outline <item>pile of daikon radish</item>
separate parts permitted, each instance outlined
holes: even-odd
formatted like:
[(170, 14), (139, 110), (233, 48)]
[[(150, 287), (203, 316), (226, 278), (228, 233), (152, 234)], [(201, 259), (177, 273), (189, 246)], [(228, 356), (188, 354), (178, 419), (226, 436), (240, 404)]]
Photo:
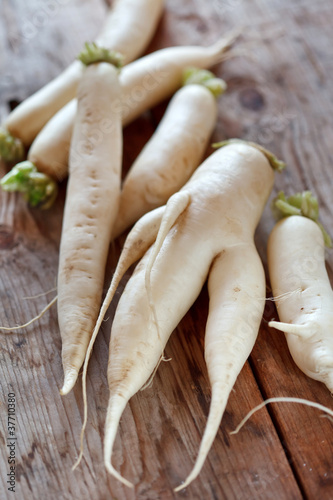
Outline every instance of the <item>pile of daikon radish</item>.
[[(78, 464), (82, 456), (84, 431), (87, 423), (86, 374), (93, 345), (108, 307), (126, 270), (133, 264), (137, 265), (120, 299), (112, 325), (108, 370), (110, 396), (105, 425), (104, 459), (107, 470), (126, 485), (133, 486), (111, 466), (112, 448), (121, 415), (129, 399), (151, 378), (164, 356), (164, 348), (172, 332), (196, 299), (208, 277), (209, 307), (205, 338), (205, 356), (212, 392), (208, 421), (194, 468), (185, 481), (176, 490), (186, 487), (199, 473), (217, 432), (232, 388), (255, 343), (262, 317), (266, 294), (264, 268), (254, 244), (254, 233), (274, 184), (274, 170), (281, 170), (285, 165), (259, 145), (232, 139), (216, 145), (217, 150), (201, 163), (217, 119), (217, 96), (225, 90), (225, 83), (206, 69), (226, 58), (236, 35), (230, 33), (210, 47), (170, 47), (152, 53), (132, 62), (145, 49), (155, 30), (163, 9), (163, 0), (116, 0), (110, 10), (104, 30), (95, 43), (88, 43), (75, 62), (57, 78), (18, 106), (7, 118), (0, 135), (0, 155), (9, 162), (21, 161), (0, 181), (4, 190), (21, 192), (32, 206), (48, 208), (57, 196), (57, 183), (69, 174), (60, 249), (57, 289), (58, 316), (62, 345), (64, 381), (60, 394), (66, 394), (72, 389), (83, 365), (84, 418)], [(318, 221), (317, 201), (308, 192), (287, 198), (281, 193), (275, 205), (286, 216), (275, 227), (269, 241), (269, 271), (280, 318), (285, 323), (273, 322), (269, 324), (287, 333), (290, 350), (298, 366), (311, 377), (323, 381), (333, 392), (333, 294), (324, 265), (324, 245), (331, 242)], [(159, 127), (137, 158), (121, 185), (122, 151), (122, 127), (174, 93)], [(101, 306), (106, 262), (110, 242), (134, 224), (124, 245), (107, 294)], [(312, 255), (317, 265), (306, 271), (305, 258)], [(297, 283), (289, 279), (296, 266), (299, 271)]]

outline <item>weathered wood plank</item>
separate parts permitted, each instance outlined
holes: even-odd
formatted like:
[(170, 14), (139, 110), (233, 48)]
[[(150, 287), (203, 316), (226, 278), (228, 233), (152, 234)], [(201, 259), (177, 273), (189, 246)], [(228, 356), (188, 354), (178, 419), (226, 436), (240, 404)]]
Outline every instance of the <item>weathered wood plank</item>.
[[(310, 408), (290, 403), (271, 404), (269, 410), (277, 429), (278, 433), (285, 449), (290, 464), (306, 498), (321, 498), (330, 499), (332, 495), (333, 475), (332, 477), (333, 450), (332, 441), (328, 438), (332, 431), (332, 422), (325, 418), (321, 418), (323, 412)], [(332, 398), (325, 386), (306, 377), (295, 365), (288, 351), (284, 335), (272, 329), (263, 328), (251, 357), (256, 376), (260, 381), (261, 390), (265, 398), (281, 396), (302, 398), (319, 403), (332, 409)], [(272, 317), (272, 310), (267, 309), (265, 318), (276, 317), (276, 312)]]
[[(278, 189), (283, 188), (289, 192), (296, 190), (311, 189), (318, 197), (320, 201), (321, 219), (331, 234), (333, 229), (331, 208), (329, 204), (333, 182), (331, 165), (332, 157), (330, 146), (332, 125), (331, 102), (329, 95), (331, 75), (331, 64), (329, 59), (330, 20), (333, 14), (327, 8), (327, 4), (322, 2), (321, 7), (314, 12), (312, 4), (304, 4), (303, 9), (285, 8), (281, 13), (285, 21), (286, 30), (293, 35), (285, 38), (285, 43), (279, 48), (277, 66), (288, 56), (280, 82), (283, 89), (281, 94), (280, 109), (287, 110), (290, 120), (279, 134), (281, 138), (282, 153), (289, 166), (288, 172), (277, 181)], [(321, 419), (317, 411), (285, 404), (271, 406), (270, 411), (288, 455), (292, 467), (306, 497), (311, 498), (330, 498), (332, 494), (332, 447), (326, 437), (332, 431), (332, 424), (325, 419)], [(308, 378), (296, 367), (289, 354), (284, 336), (273, 330), (264, 328), (261, 333), (251, 358), (264, 395), (270, 397), (280, 395), (304, 398), (332, 407), (331, 396), (323, 385)], [(265, 318), (267, 321), (277, 314), (272, 304), (266, 312)], [(333, 267), (332, 250), (327, 255), (328, 269), (331, 276)], [(270, 229), (267, 225), (267, 236)]]
[[(264, 105), (261, 112), (252, 111), (257, 115), (256, 126), (242, 132), (243, 136), (259, 140), (280, 154), (289, 165), (284, 175), (277, 176), (275, 192), (283, 188), (288, 193), (309, 189), (317, 195), (320, 201), (321, 219), (329, 232), (333, 235), (332, 210), (330, 204), (333, 181), (331, 165), (332, 105), (330, 94), (332, 67), (330, 59), (330, 24), (333, 14), (325, 1), (315, 6), (305, 1), (302, 6), (288, 5), (280, 2), (279, 14), (283, 20), (286, 35), (269, 46), (271, 57), (267, 64), (265, 59), (260, 57), (260, 70), (264, 70), (267, 76), (267, 83), (262, 86), (252, 85), (263, 97)], [(332, 498), (332, 447), (326, 436), (331, 433), (332, 425), (327, 419), (321, 419), (317, 411), (293, 405), (272, 405), (269, 410), (287, 454), (291, 466), (306, 498)], [(291, 396), (313, 400), (332, 408), (331, 396), (323, 385), (308, 378), (296, 367), (289, 354), (284, 336), (271, 329), (263, 328), (251, 357), (252, 366), (264, 397)], [(264, 261), (266, 261), (266, 240), (274, 223), (267, 210), (257, 232), (257, 243)], [(277, 316), (274, 304), (268, 304), (265, 316), (265, 321)], [(333, 257), (331, 249), (327, 254), (328, 271), (332, 279)], [(229, 62), (228, 68), (235, 63)]]
[(86, 2), (63, 0), (58, 0), (23, 2), (19, 0), (1, 0), (1, 20), (3, 27), (1, 38), (0, 80), (1, 102), (7, 102), (13, 100), (20, 101), (38, 89), (53, 78), (73, 60), (82, 48), (85, 41), (94, 39), (104, 20), (106, 9), (106, 3), (102, 0), (92, 0)]
[[(1, 414), (6, 418), (6, 398), (9, 391), (14, 391), (17, 399), (17, 496), (33, 498), (123, 498), (156, 499), (183, 498), (267, 499), (302, 498), (301, 491), (309, 498), (329, 498), (332, 481), (332, 447), (326, 437), (331, 432), (331, 423), (318, 417), (314, 410), (297, 406), (277, 405), (256, 415), (237, 436), (228, 434), (248, 411), (265, 397), (280, 395), (307, 397), (331, 406), (331, 398), (323, 386), (308, 379), (297, 370), (289, 356), (283, 336), (263, 328), (251, 359), (251, 367), (246, 363), (231, 395), (221, 427), (201, 475), (186, 491), (175, 496), (172, 490), (188, 473), (195, 459), (208, 412), (210, 390), (202, 352), (205, 319), (207, 312), (207, 294), (205, 289), (171, 338), (165, 353), (173, 359), (160, 367), (152, 386), (134, 397), (124, 413), (114, 451), (114, 465), (138, 485), (133, 493), (109, 477), (104, 470), (102, 456), (102, 438), (108, 393), (105, 375), (110, 324), (116, 304), (111, 305), (109, 322), (104, 324), (92, 357), (88, 379), (89, 419), (85, 447), (85, 458), (75, 473), (70, 471), (77, 454), (82, 415), (81, 384), (68, 396), (62, 399), (58, 392), (62, 379), (59, 336), (55, 308), (25, 331), (0, 338)], [(220, 99), (220, 116), (213, 140), (236, 136), (259, 141), (284, 158), (290, 166), (286, 173), (277, 178), (276, 189), (313, 189), (321, 199), (322, 220), (333, 235), (332, 212), (329, 202), (333, 181), (331, 168), (332, 117), (329, 85), (332, 63), (329, 55), (332, 8), (323, 0), (314, 4), (307, 0), (292, 5), (285, 1), (214, 0), (208, 4), (202, 0), (168, 0), (165, 14), (149, 50), (176, 44), (208, 44), (239, 23), (244, 22), (249, 54), (254, 54), (256, 59), (241, 57), (217, 66), (218, 75), (226, 78), (230, 91)], [(54, 76), (73, 59), (85, 39), (93, 37), (106, 9), (102, 1), (63, 3), (45, 25), (37, 15), (41, 2), (3, 1), (1, 21), (8, 27), (9, 36), (0, 35), (4, 48), (0, 62), (1, 111), (4, 117), (9, 100), (21, 100)], [(46, 214), (28, 209), (20, 198), (1, 193), (0, 236), (1, 323), (14, 324), (28, 320), (47, 304), (50, 295), (29, 301), (22, 298), (50, 290), (55, 284), (65, 188), (63, 184), (57, 204)], [(128, 168), (154, 129), (148, 115), (126, 129), (124, 137), (124, 169)], [(256, 235), (260, 255), (265, 262), (266, 240), (274, 222), (267, 207)], [(1, 440), (1, 487), (6, 492), (7, 457), (5, 421), (2, 417)], [(123, 237), (111, 248), (106, 284), (114, 268)], [(38, 18), (41, 25), (33, 37), (28, 38), (28, 28)], [(153, 113), (155, 123), (160, 119), (165, 104)], [(331, 272), (333, 264), (331, 251), (327, 256)], [(276, 311), (269, 309), (265, 315), (265, 321)], [(269, 39), (263, 45), (257, 32)], [(54, 47), (62, 51), (61, 57), (56, 55)]]
[[(57, 394), (61, 378), (60, 347), (54, 311), (21, 335), (14, 334), (1, 340), (3, 377), (0, 390), (3, 396), (14, 390), (17, 400), (17, 426), (18, 448), (17, 493), (30, 490), (31, 498), (54, 497), (61, 490), (64, 498), (89, 498), (93, 495), (103, 499), (108, 493), (121, 498), (134, 498), (130, 491), (108, 478), (103, 468), (101, 439), (107, 400), (105, 370), (107, 359), (108, 336), (104, 331), (97, 342), (88, 379), (89, 409), (89, 429), (87, 433), (86, 458), (74, 475), (69, 471), (75, 459), (82, 412), (80, 385), (65, 399)], [(183, 322), (178, 331), (179, 339), (173, 339), (166, 353), (175, 360), (162, 366), (151, 388), (133, 398), (122, 420), (120, 435), (116, 443), (114, 460), (124, 474), (140, 482), (135, 498), (173, 498), (171, 490), (182, 478), (195, 457), (208, 408), (208, 399), (203, 395), (209, 393), (202, 354), (202, 338), (197, 336), (198, 325), (205, 313), (207, 299), (203, 299)], [(284, 465), (285, 457), (266, 416), (265, 440), (260, 433), (235, 440), (233, 447), (225, 429), (223, 438), (219, 437), (201, 477), (190, 494), (190, 498), (241, 498), (245, 482), (253, 498), (266, 491), (268, 483), (275, 479), (277, 473), (285, 478), (288, 487), (286, 491), (292, 491), (293, 478)], [(29, 221), (19, 232), (22, 241), (7, 268), (2, 267), (3, 290), (13, 290), (13, 295), (7, 298), (8, 323), (13, 324), (19, 318), (25, 320), (48, 302), (45, 297), (32, 305), (21, 300), (17, 290), (39, 292), (43, 290), (43, 284), (52, 284), (55, 268), (55, 253), (53, 243), (37, 234), (33, 237), (29, 231), (35, 226)], [(248, 367), (235, 388), (241, 395), (240, 400), (230, 404), (234, 409), (226, 414), (230, 431), (240, 418), (246, 400), (249, 408), (261, 400)], [(36, 275), (37, 262), (44, 258), (46, 271), (41, 282)], [(24, 261), (21, 280), (11, 271), (17, 262)], [(269, 465), (264, 461), (259, 465), (258, 457), (273, 453)], [(242, 453), (244, 446), (252, 450), (250, 459)], [(250, 388), (256, 395), (256, 399), (248, 394), (245, 388)], [(281, 489), (280, 498), (291, 498)], [(277, 456), (279, 466), (273, 465)], [(219, 479), (226, 476), (226, 483)], [(2, 481), (5, 476), (2, 466)]]

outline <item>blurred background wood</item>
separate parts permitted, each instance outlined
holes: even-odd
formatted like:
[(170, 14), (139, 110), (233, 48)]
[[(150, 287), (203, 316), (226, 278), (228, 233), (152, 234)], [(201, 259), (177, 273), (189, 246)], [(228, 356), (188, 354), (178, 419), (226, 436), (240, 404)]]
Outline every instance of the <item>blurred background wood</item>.
[[(105, 473), (102, 457), (102, 440), (108, 393), (106, 379), (107, 351), (114, 304), (97, 340), (91, 361), (88, 379), (89, 416), (84, 459), (74, 474), (71, 468), (77, 456), (82, 418), (81, 385), (65, 398), (59, 395), (62, 378), (59, 335), (55, 307), (27, 329), (0, 337), (1, 498), (11, 498), (7, 488), (7, 393), (16, 394), (17, 432), (16, 498), (35, 499), (205, 499), (330, 499), (333, 495), (333, 462), (332, 423), (314, 409), (285, 403), (273, 404), (257, 413), (236, 436), (228, 435), (250, 409), (267, 397), (294, 396), (309, 399), (332, 407), (332, 398), (325, 387), (302, 374), (291, 360), (283, 335), (267, 327), (267, 322), (276, 315), (275, 305), (268, 300), (257, 343), (232, 392), (219, 432), (200, 476), (184, 491), (174, 495), (172, 489), (186, 477), (196, 457), (209, 408), (210, 390), (203, 355), (204, 332), (208, 300), (205, 288), (172, 336), (165, 353), (172, 360), (161, 365), (151, 387), (133, 397), (124, 413), (114, 451), (113, 463), (122, 474), (136, 484), (135, 491), (128, 490)], [(166, 0), (165, 12), (149, 51), (172, 45), (209, 44), (237, 25), (244, 27), (240, 46), (245, 54), (217, 66), (216, 73), (228, 82), (228, 91), (219, 101), (219, 120), (212, 140), (239, 137), (260, 142), (286, 161), (289, 169), (276, 177), (275, 194), (282, 188), (288, 193), (310, 188), (320, 199), (321, 221), (333, 236), (332, 198), (333, 172), (332, 166), (333, 122), (331, 35), (333, 19), (333, 4), (327, 1), (247, 0)], [(58, 74), (76, 55), (85, 41), (93, 38), (101, 26), (107, 7), (103, 0), (70, 1), (0, 0), (0, 117), (2, 121), (12, 107)], [(35, 316), (47, 303), (55, 292), (30, 300), (24, 298), (46, 292), (55, 286), (66, 182), (62, 184), (56, 205), (48, 212), (29, 209), (19, 196), (0, 193), (0, 263), (1, 325), (20, 324)], [(156, 127), (166, 107), (164, 102), (124, 130), (124, 172), (128, 168)], [(266, 242), (274, 222), (268, 205), (256, 234), (256, 242), (261, 256), (266, 266)], [(111, 246), (105, 289), (114, 269), (124, 237)], [(333, 279), (333, 250), (327, 252), (328, 272)]]

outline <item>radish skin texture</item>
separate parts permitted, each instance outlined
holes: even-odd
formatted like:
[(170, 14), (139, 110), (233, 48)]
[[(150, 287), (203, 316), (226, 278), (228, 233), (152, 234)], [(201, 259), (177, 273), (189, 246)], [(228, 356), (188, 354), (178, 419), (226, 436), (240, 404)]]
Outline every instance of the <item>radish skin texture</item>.
[[(116, 0), (109, 10), (104, 28), (95, 42), (108, 49), (118, 51), (124, 55), (124, 65), (135, 59), (145, 50), (155, 31), (163, 9), (164, 0)], [(83, 65), (79, 61), (75, 61), (57, 77), (24, 101), (10, 113), (3, 126), (15, 137), (19, 138), (26, 147), (30, 145), (40, 131), (56, 112), (60, 110), (63, 106), (76, 96), (77, 87), (82, 74)]]
[(180, 189), (188, 180), (201, 161), (216, 123), (217, 113), (217, 102), (209, 90), (201, 85), (186, 85), (177, 91), (170, 103), (156, 131), (141, 152), (126, 176), (122, 189), (118, 216), (114, 227), (113, 238), (115, 238), (130, 226), (145, 213), (166, 203), (169, 197)]
[(323, 234), (319, 226), (314, 221), (302, 216), (294, 215), (280, 220), (273, 229), (268, 242), (268, 259), (269, 273), (274, 297), (280, 321), (271, 321), (269, 325), (285, 333), (290, 352), (297, 366), (308, 376), (325, 384), (331, 393), (333, 393), (333, 293), (325, 265), (325, 248)]
[[(72, 135), (74, 121), (77, 110), (77, 102), (76, 99), (66, 104), (45, 126), (32, 144), (28, 152), (27, 159), (37, 167), (38, 171), (43, 172), (59, 182), (65, 179), (68, 175), (68, 157)], [(53, 128), (52, 123), (56, 118), (57, 126)], [(79, 158), (75, 151), (70, 154)], [(60, 147), (63, 151), (58, 151)], [(65, 162), (62, 157), (66, 158)]]
[[(70, 158), (70, 173), (67, 190), (60, 250), (58, 280), (58, 313), (59, 325), (62, 341), (62, 355), (64, 374), (64, 383), (61, 393), (66, 395), (74, 385), (85, 356), (88, 343), (99, 312), (103, 287), (105, 268), (112, 228), (118, 209), (120, 193), (120, 183), (122, 152), (122, 138), (121, 115), (112, 104), (119, 98), (121, 90), (118, 77), (118, 71), (113, 65), (106, 63), (93, 64), (86, 68), (78, 89), (78, 111), (75, 124), (71, 151), (80, 151), (80, 160)], [(103, 119), (112, 119), (112, 128), (102, 141), (97, 132)]]
[[(122, 90), (121, 98), (113, 106), (122, 112), (122, 121), (124, 127), (143, 113), (171, 95), (181, 86), (184, 67), (191, 66), (202, 68), (207, 68), (221, 61), (235, 39), (235, 35), (229, 35), (209, 47), (184, 46), (164, 48), (141, 58), (124, 67), (119, 77)], [(70, 146), (72, 131), (76, 110), (76, 100), (73, 100), (55, 114), (40, 132), (32, 144), (28, 154), (28, 159), (34, 163), (39, 171), (46, 173), (55, 179), (64, 179), (68, 166), (68, 154)]]
[(115, 0), (113, 4), (102, 31), (96, 40), (97, 45), (120, 52), (124, 59), (123, 63), (126, 64), (133, 61), (145, 50), (152, 38), (155, 32), (163, 11), (165, 0)]
[[(108, 377), (110, 395), (105, 428), (104, 459), (107, 470), (125, 484), (132, 485), (112, 467), (111, 458), (114, 440), (122, 412), (128, 401), (147, 381), (162, 358), (165, 346), (172, 332), (197, 298), (208, 275), (209, 281), (210, 305), (205, 346), (208, 369), (212, 385), (212, 400), (208, 422), (195, 467), (181, 489), (195, 478), (200, 470), (218, 429), (230, 391), (237, 376), (250, 353), (258, 333), (265, 300), (265, 278), (263, 268), (253, 242), (254, 232), (273, 185), (274, 173), (266, 156), (253, 146), (238, 142), (226, 146), (213, 153), (194, 173), (186, 185), (170, 199), (164, 208), (155, 243), (143, 256), (127, 284), (118, 304), (111, 331)], [(142, 244), (143, 223), (141, 218), (129, 234), (130, 245), (125, 243), (126, 255), (120, 257), (121, 273), (116, 270), (92, 337), (85, 362), (85, 369), (91, 348), (105, 313), (123, 273), (138, 257), (137, 244)], [(132, 236), (139, 224), (141, 228), (137, 238)], [(163, 207), (156, 209), (158, 217)], [(142, 218), (149, 221), (149, 213)], [(245, 269), (244, 262), (249, 262)]]

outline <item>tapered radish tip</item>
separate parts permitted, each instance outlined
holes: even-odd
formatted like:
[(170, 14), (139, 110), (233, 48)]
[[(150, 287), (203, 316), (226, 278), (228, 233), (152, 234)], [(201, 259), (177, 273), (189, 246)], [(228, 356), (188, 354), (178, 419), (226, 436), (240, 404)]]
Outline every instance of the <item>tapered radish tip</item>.
[(83, 456), (83, 452), (81, 451), (77, 460), (72, 467), (72, 469), (70, 470), (75, 471), (78, 466), (80, 463)]
[(110, 462), (105, 462), (105, 466), (107, 471), (114, 477), (119, 480), (119, 481), (125, 485), (130, 488), (134, 488), (134, 486), (131, 482), (127, 480), (116, 471), (113, 467)]
[(175, 488), (174, 489), (173, 491), (176, 492), (178, 492), (184, 489), (191, 483), (194, 478), (192, 479), (189, 478), (187, 479), (181, 484)]
[(274, 328), (280, 330), (281, 330), (280, 322), (276, 321), (272, 320), (274, 321), (269, 321), (268, 324), (269, 327)]
[(73, 388), (76, 382), (78, 375), (78, 371), (74, 369), (69, 369), (71, 370), (66, 371), (64, 375), (64, 382), (63, 386), (60, 391), (61, 396), (62, 395), (67, 395)]
[(202, 466), (200, 463), (200, 465), (196, 464), (192, 470), (192, 471), (185, 480), (180, 485), (175, 488), (174, 487), (174, 492), (178, 492), (184, 489), (190, 485), (197, 477), (199, 474), (201, 470)]

